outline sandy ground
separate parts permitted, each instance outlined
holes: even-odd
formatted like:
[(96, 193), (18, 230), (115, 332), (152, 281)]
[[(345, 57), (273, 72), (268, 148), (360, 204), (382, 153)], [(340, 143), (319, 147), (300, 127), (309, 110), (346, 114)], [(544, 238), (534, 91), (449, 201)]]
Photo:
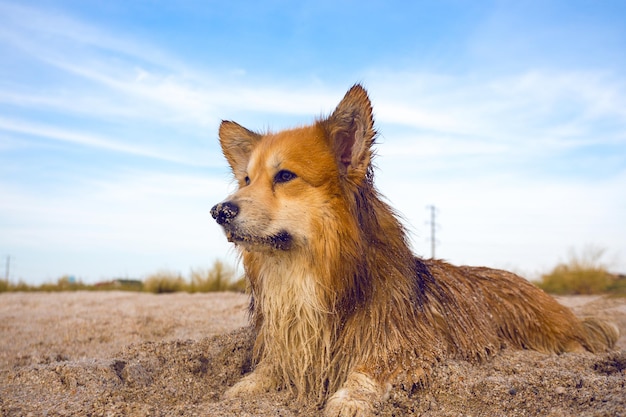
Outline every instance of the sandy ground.
[[(245, 327), (247, 300), (245, 295), (232, 293), (155, 295), (143, 293), (108, 292), (70, 292), (66, 293), (0, 293), (0, 415), (5, 416), (170, 416), (315, 416), (321, 413), (315, 405), (298, 403), (284, 391), (242, 400), (221, 400), (222, 392), (250, 369), (251, 335)], [(615, 351), (597, 355), (585, 353), (548, 355), (527, 351), (504, 351), (485, 364), (474, 365), (461, 361), (450, 361), (438, 367), (431, 385), (418, 389), (395, 388), (390, 399), (376, 410), (382, 416), (420, 415), (427, 416), (626, 416), (626, 337), (622, 336)], [(622, 334), (626, 336), (626, 298), (580, 297), (558, 298), (579, 315), (594, 315), (611, 320), (619, 326)]]

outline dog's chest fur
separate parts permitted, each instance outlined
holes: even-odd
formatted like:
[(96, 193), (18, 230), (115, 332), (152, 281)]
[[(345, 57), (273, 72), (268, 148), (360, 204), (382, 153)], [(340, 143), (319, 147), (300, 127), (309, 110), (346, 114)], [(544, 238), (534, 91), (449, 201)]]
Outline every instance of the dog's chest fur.
[(324, 392), (323, 382), (332, 376), (332, 350), (336, 337), (335, 320), (331, 319), (328, 307), (321, 303), (319, 281), (311, 270), (302, 267), (303, 262), (296, 262), (290, 257), (282, 256), (277, 258), (269, 257), (264, 259), (258, 270), (258, 291), (253, 294), (255, 298), (255, 314), (261, 317), (257, 347), (258, 360), (269, 360), (279, 364), (277, 378), (284, 381), (287, 386), (291, 383), (298, 389), (300, 395), (310, 392)]

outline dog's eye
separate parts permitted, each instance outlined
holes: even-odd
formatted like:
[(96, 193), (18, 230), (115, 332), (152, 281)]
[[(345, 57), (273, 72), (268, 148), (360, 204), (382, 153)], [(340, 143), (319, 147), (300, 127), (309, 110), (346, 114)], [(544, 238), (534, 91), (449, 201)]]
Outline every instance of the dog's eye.
[(295, 176), (297, 175), (292, 172), (287, 170), (281, 170), (275, 175), (274, 179), (274, 183), (284, 183), (292, 180), (297, 177)]
[(249, 176), (246, 176), (244, 179), (245, 185), (249, 185), (250, 184), (250, 180)]

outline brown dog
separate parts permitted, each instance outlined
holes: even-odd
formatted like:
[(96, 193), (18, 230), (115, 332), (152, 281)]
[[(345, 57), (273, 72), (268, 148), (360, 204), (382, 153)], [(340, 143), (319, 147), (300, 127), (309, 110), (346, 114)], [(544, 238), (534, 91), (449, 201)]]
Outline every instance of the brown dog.
[(256, 332), (255, 370), (227, 391), (227, 397), (248, 395), (279, 388), (293, 389), (300, 397), (312, 396), (324, 403), (326, 416), (370, 415), (374, 403), (386, 398), (393, 382), (424, 383), (433, 365), (450, 357), (483, 360), (506, 347), (556, 353), (577, 350), (601, 351), (613, 346), (619, 335), (615, 326), (595, 320), (580, 321), (566, 308), (525, 280), (509, 272), (485, 268), (455, 267), (441, 261), (416, 258), (409, 249), (404, 229), (389, 206), (383, 202), (373, 184), (372, 147), (375, 139), (371, 103), (364, 88), (355, 84), (330, 116), (309, 126), (273, 133), (259, 134), (225, 120), (219, 131), (221, 147), (238, 183), (238, 190), (211, 210), (214, 217), (240, 251), (252, 294), (250, 307)]

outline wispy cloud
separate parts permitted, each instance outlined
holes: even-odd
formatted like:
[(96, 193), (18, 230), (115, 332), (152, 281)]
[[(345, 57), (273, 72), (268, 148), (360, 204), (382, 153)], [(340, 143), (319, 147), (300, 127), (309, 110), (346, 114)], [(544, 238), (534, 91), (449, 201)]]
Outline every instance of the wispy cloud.
[[(302, 115), (302, 122), (308, 122), (313, 115), (331, 111), (340, 96), (335, 85), (320, 84), (295, 87), (285, 80), (259, 83), (245, 76), (201, 71), (186, 66), (177, 58), (127, 34), (116, 35), (62, 13), (3, 3), (0, 7), (7, 25), (0, 32), (0, 37), (35, 60), (90, 83), (90, 95), (84, 95), (75, 81), (63, 82), (44, 88), (43, 92), (6, 88), (0, 92), (0, 103), (17, 107), (46, 109), (80, 117), (130, 119), (187, 129), (216, 129), (219, 119), (234, 117), (242, 112), (272, 114), (278, 117), (265, 117), (265, 123), (281, 125), (280, 117)], [(517, 74), (484, 78), (469, 74), (440, 74), (425, 72), (394, 72), (366, 71), (363, 78), (372, 90), (377, 120), (381, 125), (403, 127), (406, 132), (396, 135), (387, 147), (387, 154), (446, 155), (517, 153), (521, 155), (542, 151), (581, 147), (623, 141), (626, 128), (626, 86), (622, 80), (602, 71), (542, 70), (531, 69)], [(0, 119), (0, 127), (7, 130), (132, 154), (180, 162), (184, 158), (173, 156), (171, 150), (159, 151), (159, 136), (152, 148), (128, 138), (122, 143), (91, 133), (76, 132), (66, 127), (49, 126), (6, 118)], [(603, 124), (614, 126), (598, 137), (598, 126)]]
[(61, 57), (71, 59), (74, 52), (79, 50), (88, 56), (108, 56), (120, 59), (130, 58), (147, 64), (164, 65), (173, 68), (181, 64), (174, 57), (155, 47), (149, 42), (138, 41), (136, 36), (126, 36), (115, 34), (110, 30), (101, 30), (98, 25), (78, 19), (65, 12), (60, 12), (52, 6), (45, 8), (32, 7), (3, 1), (0, 5), (0, 20), (3, 24), (0, 30), (0, 39), (4, 39), (7, 44), (14, 48), (20, 49), (33, 56), (37, 56), (42, 60), (49, 60), (53, 61)]
[(55, 127), (4, 118), (0, 117), (0, 130), (39, 137), (58, 141), (67, 142), (83, 146), (91, 147), (145, 157), (159, 159), (165, 161), (187, 164), (193, 164), (193, 161), (184, 159), (171, 154), (166, 154), (159, 150), (125, 144), (91, 134), (74, 131), (70, 131)]
[(429, 77), (404, 79), (396, 77), (392, 80), (374, 78), (371, 83), (381, 98), (376, 108), (379, 121), (406, 126), (413, 130), (412, 135), (401, 135), (398, 145), (406, 149), (407, 142), (429, 142), (442, 151), (455, 154), (464, 149), (475, 152), (481, 149), (490, 152), (512, 149), (519, 153), (547, 152), (596, 145), (625, 143), (626, 133), (626, 85), (623, 80), (606, 74), (591, 71), (587, 72), (545, 72), (533, 71), (484, 80), (458, 75), (439, 79), (431, 86), (427, 81)]

